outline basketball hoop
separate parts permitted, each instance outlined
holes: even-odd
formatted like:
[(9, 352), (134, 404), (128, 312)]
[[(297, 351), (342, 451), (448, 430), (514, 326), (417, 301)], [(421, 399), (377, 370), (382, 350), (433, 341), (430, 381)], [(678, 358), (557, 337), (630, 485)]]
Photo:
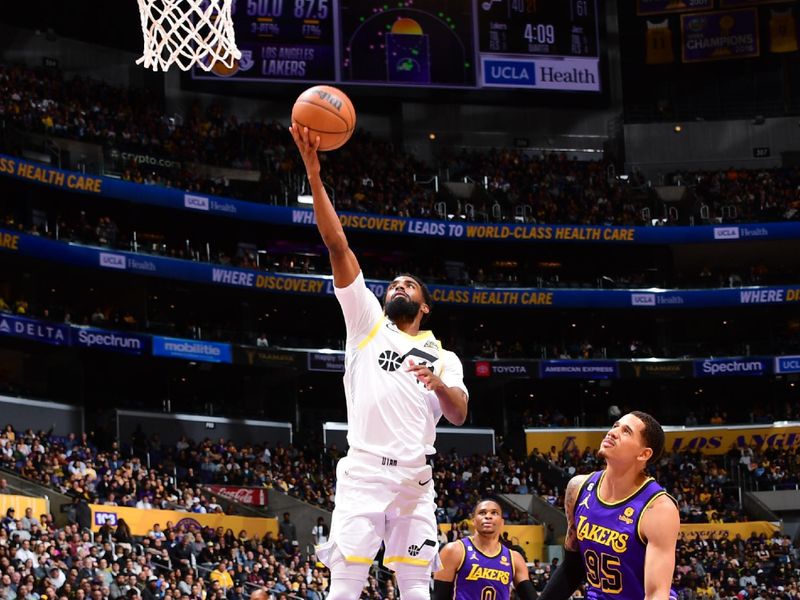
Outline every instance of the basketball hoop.
[(210, 72), (217, 64), (231, 69), (241, 57), (241, 52), (236, 48), (231, 11), (232, 0), (138, 0), (144, 43), (143, 55), (135, 62), (155, 71), (167, 71), (173, 63), (185, 71), (196, 65)]

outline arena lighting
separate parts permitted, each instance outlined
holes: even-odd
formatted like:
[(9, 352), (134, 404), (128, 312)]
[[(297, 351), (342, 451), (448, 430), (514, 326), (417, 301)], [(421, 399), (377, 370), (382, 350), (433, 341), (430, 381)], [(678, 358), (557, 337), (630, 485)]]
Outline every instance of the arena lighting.
[(304, 194), (302, 195), (298, 195), (297, 198), (297, 203), (302, 204), (313, 204), (313, 196), (311, 195)]
[(676, 124), (673, 129), (675, 133), (681, 133), (682, 131), (682, 127), (680, 124)]
[(429, 139), (433, 141), (434, 140), (436, 139), (436, 134), (434, 133), (430, 133), (428, 137), (429, 137)]

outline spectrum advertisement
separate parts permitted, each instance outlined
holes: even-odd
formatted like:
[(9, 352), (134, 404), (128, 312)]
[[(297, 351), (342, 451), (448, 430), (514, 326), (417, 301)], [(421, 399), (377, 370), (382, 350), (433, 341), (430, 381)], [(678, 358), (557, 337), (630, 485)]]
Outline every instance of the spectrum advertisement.
[[(294, 369), (302, 365), (309, 371), (340, 372), (344, 371), (344, 353), (339, 351), (319, 351), (303, 352), (278, 348), (270, 349), (236, 346), (227, 343), (114, 331), (93, 327), (77, 326), (0, 313), (0, 338), (9, 337), (56, 345), (122, 353), (134, 356), (157, 356), (192, 361)], [(777, 375), (800, 372), (800, 356), (777, 356), (773, 357), (730, 357), (699, 360), (684, 359), (582, 360), (516, 360), (512, 359), (464, 361), (465, 373), (478, 377), (564, 379), (591, 379), (647, 378), (652, 379), (754, 376)]]
[[(532, 243), (546, 242), (555, 243), (653, 244), (711, 243), (800, 239), (800, 222), (789, 222), (712, 226), (637, 227), (594, 225), (548, 225), (544, 224), (482, 223), (420, 219), (360, 213), (340, 213), (339, 218), (345, 230), (446, 239)], [(0, 175), (69, 191), (198, 213), (276, 225), (315, 226), (313, 211), (309, 209), (270, 205), (216, 196), (185, 192), (176, 189), (135, 183), (112, 178), (64, 170), (0, 154)]]

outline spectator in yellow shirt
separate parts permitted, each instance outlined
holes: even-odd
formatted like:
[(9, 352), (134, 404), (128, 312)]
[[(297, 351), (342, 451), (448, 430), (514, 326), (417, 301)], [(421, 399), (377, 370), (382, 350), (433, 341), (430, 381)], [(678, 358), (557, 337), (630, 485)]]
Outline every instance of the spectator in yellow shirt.
[(226, 561), (223, 560), (218, 564), (216, 569), (212, 571), (209, 577), (212, 582), (217, 581), (221, 588), (227, 592), (227, 591), (233, 587), (233, 579), (226, 567)]

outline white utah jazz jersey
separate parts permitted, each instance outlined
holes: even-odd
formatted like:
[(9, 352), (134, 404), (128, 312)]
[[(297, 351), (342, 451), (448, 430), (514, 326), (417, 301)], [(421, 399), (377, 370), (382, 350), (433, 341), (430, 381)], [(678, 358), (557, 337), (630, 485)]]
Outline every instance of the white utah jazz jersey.
[(377, 456), (424, 462), (425, 455), (434, 453), (435, 427), (442, 414), (436, 393), (427, 390), (407, 368), (410, 359), (416, 364), (427, 365), (448, 387), (457, 387), (467, 392), (463, 382), (463, 368), (456, 354), (444, 349), (430, 331), (422, 331), (415, 337), (402, 332), (384, 315), (379, 301), (366, 285), (360, 272), (353, 283), (345, 288), (334, 288), (344, 314), (347, 331), (344, 385), (347, 403), (348, 443), (351, 448), (367, 452)]

